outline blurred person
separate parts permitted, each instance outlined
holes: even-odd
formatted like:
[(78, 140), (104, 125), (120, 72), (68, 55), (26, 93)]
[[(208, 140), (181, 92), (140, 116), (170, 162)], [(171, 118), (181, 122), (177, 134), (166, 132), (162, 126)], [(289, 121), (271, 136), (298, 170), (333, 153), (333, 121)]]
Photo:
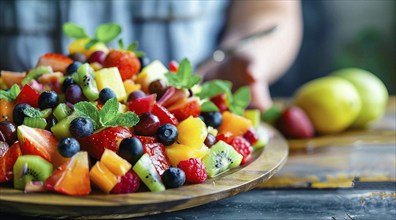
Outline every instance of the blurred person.
[[(3, 54), (0, 59), (0, 69), (4, 69), (16, 71), (24, 71), (33, 67), (40, 56), (45, 53), (52, 52), (67, 54), (67, 46), (70, 41), (62, 32), (62, 23), (67, 22), (73, 22), (85, 28), (89, 34), (93, 34), (95, 27), (102, 23), (113, 22), (118, 23), (124, 28), (120, 36), (127, 45), (135, 40), (139, 42), (139, 50), (144, 51), (151, 60), (159, 59), (165, 64), (172, 60), (180, 60), (187, 57), (195, 67), (197, 73), (204, 75), (205, 81), (216, 78), (232, 81), (234, 90), (243, 85), (250, 85), (253, 99), (250, 106), (264, 110), (272, 104), (268, 88), (270, 84), (274, 82), (283, 75), (293, 62), (298, 52), (302, 36), (302, 22), (300, 1), (228, 1), (224, 0), (212, 1), (162, 1), (158, 0), (146, 1), (96, 1), (72, 0), (68, 1), (38, 0), (1, 0), (0, 5), (0, 45)], [(226, 56), (217, 61), (211, 59), (212, 53), (220, 48), (234, 48), (231, 54), (221, 54)], [(241, 44), (241, 40), (268, 30), (267, 34)], [(109, 46), (115, 46), (114, 42)]]

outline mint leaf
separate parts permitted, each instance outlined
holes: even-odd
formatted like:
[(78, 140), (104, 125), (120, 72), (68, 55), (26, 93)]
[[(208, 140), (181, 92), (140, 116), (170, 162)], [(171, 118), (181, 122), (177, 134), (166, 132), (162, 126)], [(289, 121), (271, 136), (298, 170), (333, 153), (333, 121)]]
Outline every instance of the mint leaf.
[(165, 76), (170, 84), (178, 88), (182, 88), (189, 89), (195, 85), (195, 84), (199, 83), (202, 77), (198, 75), (194, 75), (193, 72), (191, 64), (189, 60), (185, 58), (180, 62), (179, 66), (178, 71), (176, 74), (169, 72), (165, 74)]
[(80, 115), (89, 118), (93, 123), (95, 130), (99, 128), (100, 128), (99, 113), (99, 112), (96, 107), (92, 103), (84, 101), (85, 102), (78, 102), (78, 103), (74, 105), (74, 111), (78, 113)]
[(124, 50), (125, 47), (122, 39), (119, 39), (118, 42), (119, 48), (122, 50)]
[(129, 45), (127, 49), (129, 51), (135, 51), (136, 50), (138, 46), (138, 42), (135, 41)]
[(244, 110), (249, 104), (251, 99), (250, 90), (248, 86), (243, 86), (245, 87), (241, 87), (234, 93), (232, 101), (230, 103), (229, 109), (234, 113), (239, 115), (243, 115), (244, 111)]
[(31, 118), (42, 118), (44, 115), (44, 113), (39, 110), (36, 109), (32, 107), (28, 107), (23, 110), (24, 115)]
[(131, 112), (127, 112), (123, 113), (119, 113), (111, 120), (106, 123), (106, 126), (121, 126), (130, 127), (134, 126), (139, 122), (139, 118), (135, 113)]
[(220, 80), (214, 80), (204, 83), (202, 86), (201, 92), (196, 95), (199, 96), (201, 100), (202, 99), (210, 98), (222, 93), (225, 93), (227, 97), (231, 97), (232, 95), (231, 90), (232, 84), (230, 81)]
[(99, 113), (99, 120), (101, 125), (106, 125), (107, 122), (110, 121), (117, 115), (118, 111), (119, 105), (118, 101), (116, 97), (114, 97), (112, 98), (106, 102), (102, 108)]
[(238, 115), (242, 116), (244, 112), (244, 108), (239, 107), (241, 106), (234, 105), (230, 105), (229, 107), (230, 111)]
[(63, 25), (63, 32), (69, 37), (78, 39), (83, 38), (85, 38), (90, 37), (86, 34), (85, 29), (73, 23), (68, 22)]
[(9, 101), (14, 101), (19, 94), (21, 90), (20, 89), (18, 85), (14, 84), (10, 89), (9, 91), (1, 90), (0, 91), (0, 99), (5, 99)]
[(97, 27), (96, 29), (95, 38), (102, 42), (107, 43), (113, 40), (114, 39), (121, 33), (122, 29), (120, 25), (113, 23), (105, 23), (107, 24), (102, 24)]
[(86, 42), (85, 49), (89, 49), (90, 48), (94, 45), (100, 41), (96, 39), (91, 39), (87, 44)]
[(212, 102), (210, 101), (205, 101), (205, 102), (201, 104), (201, 112), (214, 112), (219, 111), (218, 107)]

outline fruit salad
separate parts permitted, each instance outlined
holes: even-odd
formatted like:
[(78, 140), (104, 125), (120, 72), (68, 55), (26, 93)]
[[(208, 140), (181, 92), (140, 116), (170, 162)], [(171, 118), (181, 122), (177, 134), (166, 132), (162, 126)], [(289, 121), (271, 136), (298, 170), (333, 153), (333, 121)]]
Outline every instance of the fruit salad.
[(150, 61), (141, 51), (137, 51), (137, 42), (125, 48), (121, 39), (118, 48), (110, 48), (105, 45), (115, 39), (122, 30), (118, 24), (104, 24), (97, 27), (95, 36), (89, 36), (82, 27), (68, 22), (63, 27), (65, 34), (75, 40), (69, 45), (69, 54), (47, 53), (38, 58), (36, 66), (24, 72), (1, 71), (0, 86), (0, 184), (10, 185), (25, 192), (38, 192), (49, 191), (76, 196), (89, 194), (94, 190), (116, 194), (149, 191), (156, 192), (189, 184), (199, 184), (228, 170), (249, 163), (252, 159), (253, 151), (264, 147), (268, 140), (268, 134), (259, 128), (260, 112), (254, 109), (246, 109), (250, 99), (250, 90), (246, 87), (242, 87), (232, 94), (230, 82), (219, 80), (202, 83), (199, 75), (193, 74), (192, 64), (186, 58), (179, 62), (171, 61), (168, 66), (157, 60)]

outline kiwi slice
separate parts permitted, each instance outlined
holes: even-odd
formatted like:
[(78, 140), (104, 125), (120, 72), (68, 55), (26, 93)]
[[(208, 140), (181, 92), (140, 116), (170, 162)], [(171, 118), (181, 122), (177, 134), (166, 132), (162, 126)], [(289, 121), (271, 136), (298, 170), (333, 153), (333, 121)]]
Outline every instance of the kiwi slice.
[(207, 155), (204, 157), (203, 162), (207, 170), (208, 175), (209, 177), (213, 177), (218, 175), (228, 170), (229, 169), (239, 166), (243, 158), (243, 156), (237, 152), (234, 148), (223, 141), (220, 141), (211, 147)]
[(40, 181), (45, 182), (46, 179), (52, 174), (53, 168), (52, 164), (47, 161), (41, 157), (36, 155), (21, 155), (16, 161), (13, 167), (14, 181), (14, 188), (19, 189), (24, 189), (26, 184), (31, 181)]
[(58, 121), (60, 121), (70, 115), (72, 111), (71, 110), (65, 103), (60, 103), (54, 110), (53, 114)]
[(53, 126), (50, 129), (58, 140), (60, 140), (67, 137), (72, 137), (72, 135), (69, 130), (71, 121), (78, 117), (80, 115), (75, 112), (72, 113), (72, 114), (66, 117)]
[(47, 125), (47, 123), (45, 119), (43, 118), (31, 118), (25, 117), (23, 121), (23, 125), (30, 126), (28, 127), (36, 128), (45, 129), (45, 128)]
[(162, 182), (161, 178), (157, 172), (154, 166), (154, 165), (148, 155), (149, 154), (144, 154), (136, 163), (133, 167), (133, 169), (146, 186), (151, 190), (149, 191), (156, 192), (163, 191), (165, 190), (165, 186)]

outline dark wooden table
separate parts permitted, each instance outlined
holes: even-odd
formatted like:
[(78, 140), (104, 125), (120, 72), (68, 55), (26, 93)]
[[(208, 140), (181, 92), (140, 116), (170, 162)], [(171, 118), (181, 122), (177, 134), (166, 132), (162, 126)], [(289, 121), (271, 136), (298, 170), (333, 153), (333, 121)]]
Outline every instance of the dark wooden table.
[[(323, 136), (308, 140), (289, 140), (290, 155), (286, 164), (279, 173), (266, 182), (251, 191), (239, 194), (233, 197), (213, 202), (197, 207), (175, 212), (137, 218), (138, 219), (256, 219), (367, 219), (396, 219), (396, 102), (396, 98), (391, 96), (386, 114), (382, 119), (371, 125), (369, 129), (362, 131), (347, 131), (341, 134), (328, 136)], [(22, 216), (2, 214), (0, 215), (0, 219), (14, 219)], [(37, 219), (28, 217), (24, 219)]]

